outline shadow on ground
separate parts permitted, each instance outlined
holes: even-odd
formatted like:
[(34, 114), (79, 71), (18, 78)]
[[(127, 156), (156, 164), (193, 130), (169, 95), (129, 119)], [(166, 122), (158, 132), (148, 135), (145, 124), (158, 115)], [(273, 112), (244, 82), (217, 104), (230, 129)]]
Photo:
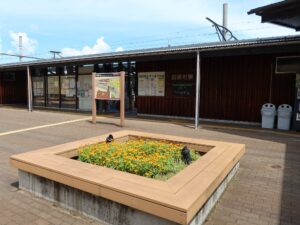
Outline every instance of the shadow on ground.
[[(205, 128), (205, 130), (213, 131), (231, 135), (240, 136), (242, 140), (235, 139), (232, 141), (239, 142), (243, 142), (242, 139), (247, 138), (255, 139), (258, 141), (265, 141), (270, 142), (270, 146), (266, 146), (266, 148), (272, 148), (272, 142), (280, 143), (283, 147), (279, 154), (279, 149), (274, 148), (273, 150), (268, 152), (269, 155), (263, 153), (264, 149), (257, 149), (257, 154), (261, 157), (268, 157), (275, 160), (264, 160), (271, 163), (266, 165), (272, 169), (274, 176), (270, 178), (266, 174), (256, 175), (254, 179), (259, 180), (259, 178), (263, 179), (264, 185), (262, 188), (267, 189), (262, 192), (265, 192), (268, 199), (262, 199), (262, 204), (269, 207), (262, 207), (257, 209), (257, 214), (261, 219), (265, 215), (275, 220), (270, 220), (268, 224), (288, 225), (299, 224), (300, 218), (300, 134), (296, 133), (282, 135), (282, 134), (271, 131), (258, 130), (258, 132), (248, 131), (245, 129), (238, 130), (240, 129), (216, 128)], [(268, 193), (276, 193), (277, 191), (281, 192), (279, 196), (278, 203), (279, 208), (276, 211), (276, 199), (273, 194), (268, 195)], [(248, 168), (254, 171), (258, 168)], [(249, 210), (249, 212), (255, 213), (255, 211)], [(278, 187), (277, 190), (271, 187)], [(280, 161), (284, 163), (275, 163)], [(253, 180), (253, 184), (257, 181)], [(280, 179), (278, 174), (281, 174)], [(251, 149), (251, 140), (250, 142), (250, 147)], [(259, 206), (258, 203), (255, 207)]]

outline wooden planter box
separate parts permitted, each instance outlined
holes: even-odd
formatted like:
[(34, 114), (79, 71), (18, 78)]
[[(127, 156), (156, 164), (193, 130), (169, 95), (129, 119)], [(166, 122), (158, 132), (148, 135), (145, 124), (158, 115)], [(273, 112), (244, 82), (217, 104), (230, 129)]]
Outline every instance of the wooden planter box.
[[(203, 208), (209, 201), (211, 197), (224, 182), (228, 184), (228, 174), (232, 171), (236, 171), (238, 163), (245, 151), (245, 145), (224, 142), (210, 141), (206, 140), (173, 136), (140, 132), (124, 130), (118, 132), (112, 133), (116, 141), (125, 141), (129, 139), (138, 137), (184, 143), (188, 146), (205, 154), (199, 159), (165, 182), (119, 171), (86, 163), (71, 159), (77, 155), (76, 149), (81, 146), (104, 141), (108, 134), (92, 138), (77, 141), (43, 149), (26, 153), (11, 156), (10, 160), (12, 165), (20, 170), (20, 186), (32, 192), (37, 192), (24, 184), (31, 179), (27, 175), (31, 175), (44, 178), (59, 184), (65, 185), (116, 203), (137, 211), (141, 211), (167, 221), (171, 224), (196, 224), (195, 219), (199, 214)], [(111, 223), (102, 218), (98, 218), (99, 220), (109, 223)], [(39, 196), (43, 196), (43, 191), (40, 191)], [(26, 181), (22, 180), (27, 176)], [(118, 224), (122, 224), (119, 220)], [(222, 189), (225, 189), (223, 184)]]

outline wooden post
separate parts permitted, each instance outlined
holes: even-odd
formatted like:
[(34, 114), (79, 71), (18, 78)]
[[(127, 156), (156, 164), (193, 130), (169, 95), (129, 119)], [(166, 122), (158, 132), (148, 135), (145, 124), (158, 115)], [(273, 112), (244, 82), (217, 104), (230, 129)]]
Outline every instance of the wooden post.
[(124, 126), (125, 114), (125, 73), (126, 72), (122, 71), (120, 73), (120, 126), (122, 127)]
[(95, 124), (96, 124), (97, 109), (96, 108), (96, 92), (95, 94), (96, 90), (95, 92), (96, 88), (96, 73), (93, 72), (92, 75), (92, 97), (91, 95), (92, 99), (92, 123)]

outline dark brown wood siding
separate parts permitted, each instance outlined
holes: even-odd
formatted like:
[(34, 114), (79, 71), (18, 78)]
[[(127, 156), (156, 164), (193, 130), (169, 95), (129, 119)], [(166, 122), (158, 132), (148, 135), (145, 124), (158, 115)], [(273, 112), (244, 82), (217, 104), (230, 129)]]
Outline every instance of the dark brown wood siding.
[(15, 79), (13, 80), (7, 80), (4, 73), (0, 73), (0, 104), (26, 104), (27, 100), (27, 79), (26, 72), (24, 71), (19, 71), (15, 72), (12, 73), (15, 73)]
[(192, 97), (177, 97), (173, 96), (172, 84), (175, 82), (171, 80), (172, 74), (195, 74), (196, 66), (196, 60), (172, 60), (168, 61), (146, 62), (137, 62), (136, 66), (137, 72), (145, 72), (164, 71), (166, 76), (165, 83), (165, 97), (139, 96), (137, 98), (137, 105), (138, 113), (175, 116), (188, 117), (194, 116), (195, 104), (195, 80), (191, 81), (192, 85)]
[(278, 106), (281, 104), (289, 104), (293, 106), (294, 102), (295, 92), (295, 82), (296, 77), (295, 74), (274, 74), (272, 78), (272, 94), (271, 99), (272, 103)]
[[(284, 103), (293, 105), (294, 97), (295, 74), (275, 74), (275, 62), (276, 56), (283, 56), (279, 54), (275, 55), (250, 55), (202, 58), (201, 63), (201, 89), (200, 112), (200, 118), (241, 121), (258, 122), (261, 120), (260, 110), (262, 105), (267, 102), (272, 102), (277, 106)], [(195, 82), (193, 82), (193, 93), (192, 97), (174, 97), (172, 94), (172, 86), (171, 75), (174, 73), (196, 73), (196, 59), (188, 59), (184, 60), (177, 60), (150, 62), (137, 62), (137, 72), (166, 71), (166, 92), (165, 97), (137, 97), (137, 103), (138, 113), (190, 117), (194, 117), (195, 105)]]
[(202, 60), (201, 97), (200, 116), (204, 118), (240, 121), (259, 122), (261, 119), (260, 110), (262, 105), (267, 102), (272, 102), (277, 106), (284, 103), (293, 105), (294, 99), (295, 74), (287, 74), (281, 75), (275, 74), (275, 55), (247, 55), (243, 56), (220, 57), (210, 58), (205, 58)]

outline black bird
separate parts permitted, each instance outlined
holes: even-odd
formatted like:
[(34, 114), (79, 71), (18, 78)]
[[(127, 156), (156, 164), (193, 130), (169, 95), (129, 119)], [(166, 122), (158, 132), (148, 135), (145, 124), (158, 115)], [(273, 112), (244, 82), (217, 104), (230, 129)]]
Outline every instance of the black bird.
[(191, 154), (190, 156), (190, 151), (187, 146), (184, 146), (182, 150), (181, 151), (182, 156), (185, 163), (186, 164), (190, 164), (192, 161)]
[(106, 139), (106, 143), (109, 143), (113, 141), (114, 139), (113, 135), (109, 134)]

